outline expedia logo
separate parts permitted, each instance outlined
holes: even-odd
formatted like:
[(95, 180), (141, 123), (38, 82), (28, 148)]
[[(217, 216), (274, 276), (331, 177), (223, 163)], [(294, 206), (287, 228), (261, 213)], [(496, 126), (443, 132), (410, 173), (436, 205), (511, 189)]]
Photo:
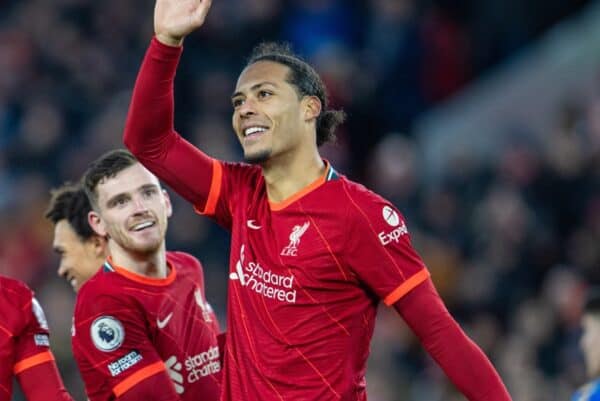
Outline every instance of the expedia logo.
[(397, 212), (391, 207), (386, 205), (382, 210), (382, 215), (387, 224), (392, 227), (396, 227), (391, 231), (387, 232), (383, 231), (378, 234), (379, 239), (384, 247), (392, 242), (398, 243), (402, 236), (408, 233), (406, 226), (403, 221), (400, 226), (401, 220)]

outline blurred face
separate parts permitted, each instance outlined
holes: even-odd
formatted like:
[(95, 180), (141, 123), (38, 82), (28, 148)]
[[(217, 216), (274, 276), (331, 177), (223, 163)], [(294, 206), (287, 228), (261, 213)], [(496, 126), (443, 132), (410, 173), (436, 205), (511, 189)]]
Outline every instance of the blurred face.
[(261, 163), (288, 152), (292, 152), (300, 146), (316, 146), (303, 134), (312, 118), (313, 124), (316, 116), (311, 116), (312, 109), (306, 107), (309, 102), (315, 102), (315, 98), (309, 97), (299, 99), (294, 87), (285, 80), (290, 68), (281, 64), (269, 61), (259, 61), (247, 67), (240, 75), (232, 99), (234, 110), (232, 121), (233, 127), (244, 151), (245, 160), (252, 163)]
[(138, 162), (120, 172), (114, 177), (104, 179), (96, 187), (98, 210), (90, 212), (89, 218), (90, 224), (99, 235), (107, 237), (111, 246), (111, 254), (114, 249), (127, 253), (137, 255), (152, 254), (158, 251), (164, 244), (168, 218), (172, 212), (170, 201), (166, 193), (161, 188), (157, 178)]
[(583, 352), (588, 376), (591, 378), (600, 377), (600, 316), (589, 313), (583, 315), (582, 322), (583, 334), (580, 342), (580, 346)]
[(53, 248), (58, 255), (60, 259), (58, 271), (58, 275), (66, 279), (71, 285), (75, 292), (98, 270), (104, 261), (106, 250), (104, 239), (95, 236), (87, 240), (83, 240), (79, 237), (66, 219), (57, 222), (55, 226), (54, 233)]

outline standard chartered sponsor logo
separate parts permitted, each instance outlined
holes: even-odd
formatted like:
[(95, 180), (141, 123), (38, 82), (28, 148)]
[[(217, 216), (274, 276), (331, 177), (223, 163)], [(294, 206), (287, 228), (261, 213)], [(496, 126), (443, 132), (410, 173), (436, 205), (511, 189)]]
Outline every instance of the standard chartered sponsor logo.
[(203, 377), (219, 372), (221, 368), (219, 360), (219, 350), (217, 345), (209, 349), (194, 356), (187, 357), (184, 363), (187, 373), (188, 371), (187, 379), (189, 383), (193, 383)]
[(275, 299), (284, 302), (295, 303), (297, 292), (293, 287), (294, 275), (280, 275), (266, 269), (256, 262), (249, 262), (244, 265), (244, 254), (245, 246), (243, 245), (240, 250), (240, 258), (236, 265), (236, 271), (229, 274), (231, 280), (239, 280), (242, 285), (259, 294), (268, 298)]
[[(222, 369), (219, 360), (219, 350), (217, 345), (196, 355), (187, 357), (183, 364), (178, 361), (175, 355), (172, 356), (165, 361), (166, 368), (178, 394), (182, 394), (185, 390), (184, 386), (187, 378), (187, 383), (193, 383), (204, 377), (217, 373)], [(181, 372), (183, 367), (185, 367), (185, 372)]]

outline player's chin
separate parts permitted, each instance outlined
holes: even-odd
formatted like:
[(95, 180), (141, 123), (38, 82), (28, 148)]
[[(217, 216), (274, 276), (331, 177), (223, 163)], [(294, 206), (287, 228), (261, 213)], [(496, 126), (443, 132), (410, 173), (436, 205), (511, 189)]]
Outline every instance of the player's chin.
[(246, 162), (250, 164), (261, 164), (265, 162), (269, 159), (271, 155), (271, 151), (266, 149), (265, 150), (255, 151), (245, 151), (244, 156)]

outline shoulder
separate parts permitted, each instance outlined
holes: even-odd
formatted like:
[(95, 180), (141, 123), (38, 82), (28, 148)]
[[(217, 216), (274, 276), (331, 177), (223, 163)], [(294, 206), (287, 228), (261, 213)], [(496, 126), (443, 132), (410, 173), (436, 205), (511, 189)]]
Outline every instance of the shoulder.
[(77, 294), (75, 308), (75, 315), (84, 314), (103, 309), (110, 305), (124, 304), (129, 297), (128, 291), (123, 291), (122, 286), (117, 283), (118, 277), (118, 273), (104, 271), (102, 268), (85, 283), (84, 283)]
[(341, 195), (346, 201), (348, 208), (349, 219), (354, 216), (360, 220), (369, 216), (369, 218), (381, 218), (386, 221), (390, 218), (394, 219), (403, 220), (398, 209), (389, 201), (373, 191), (361, 184), (342, 177), (339, 182)]
[(600, 401), (600, 379), (588, 383), (576, 391), (573, 395), (571, 399), (573, 401)]
[(177, 270), (195, 269), (202, 268), (201, 262), (194, 256), (188, 253), (179, 251), (167, 251), (167, 261), (173, 265)]
[(228, 180), (243, 183), (250, 187), (254, 187), (257, 183), (263, 179), (262, 173), (262, 169), (258, 166), (240, 162), (234, 162), (218, 161), (222, 171), (226, 176)]
[(14, 307), (23, 308), (29, 305), (32, 301), (34, 294), (32, 290), (24, 283), (18, 280), (10, 278), (4, 276), (0, 276), (0, 297), (1, 303)]
[(5, 297), (12, 297), (16, 296), (20, 298), (27, 298), (32, 296), (33, 292), (26, 284), (21, 281), (4, 276), (0, 276), (0, 293)]

